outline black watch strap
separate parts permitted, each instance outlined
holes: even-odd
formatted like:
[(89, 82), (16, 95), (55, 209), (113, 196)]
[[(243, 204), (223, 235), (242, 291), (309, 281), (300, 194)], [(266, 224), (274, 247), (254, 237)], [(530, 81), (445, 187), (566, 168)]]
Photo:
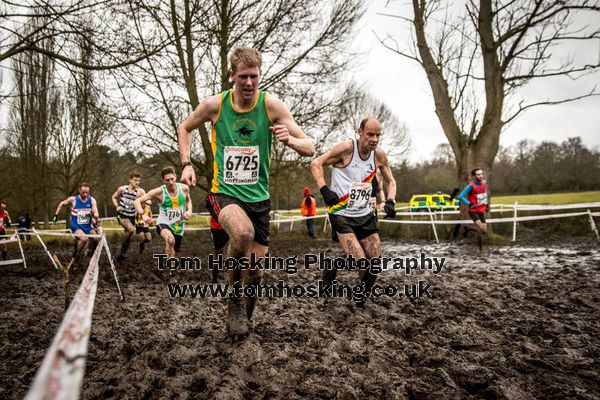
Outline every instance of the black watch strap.
[(192, 166), (192, 163), (189, 161), (183, 161), (185, 162), (181, 162), (180, 166), (182, 171), (184, 169), (186, 168), (184, 167), (191, 166)]

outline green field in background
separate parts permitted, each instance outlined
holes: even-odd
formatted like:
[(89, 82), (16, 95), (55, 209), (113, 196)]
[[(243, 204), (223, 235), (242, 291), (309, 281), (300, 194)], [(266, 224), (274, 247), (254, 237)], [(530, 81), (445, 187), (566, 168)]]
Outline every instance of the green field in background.
[(587, 192), (576, 192), (564, 193), (542, 194), (526, 195), (504, 196), (492, 196), (492, 205), (497, 204), (513, 204), (516, 200), (520, 204), (556, 205), (582, 203), (600, 202), (600, 191), (591, 191)]

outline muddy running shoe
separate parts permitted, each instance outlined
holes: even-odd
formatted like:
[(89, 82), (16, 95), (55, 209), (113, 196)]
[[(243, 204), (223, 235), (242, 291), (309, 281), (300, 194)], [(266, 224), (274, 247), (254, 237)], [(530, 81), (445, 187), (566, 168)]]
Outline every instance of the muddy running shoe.
[(234, 342), (244, 339), (248, 334), (248, 322), (244, 305), (242, 301), (243, 299), (239, 297), (234, 297), (229, 299), (227, 321), (227, 332)]

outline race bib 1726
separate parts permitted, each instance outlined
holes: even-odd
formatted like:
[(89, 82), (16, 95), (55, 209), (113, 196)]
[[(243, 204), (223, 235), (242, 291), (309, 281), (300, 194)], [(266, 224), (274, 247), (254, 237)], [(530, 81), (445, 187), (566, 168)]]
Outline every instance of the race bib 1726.
[(223, 159), (224, 168), (223, 175), (224, 183), (234, 185), (250, 185), (258, 182), (259, 174), (259, 166), (260, 162), (258, 146), (225, 146), (224, 151), (224, 161)]
[(372, 186), (371, 183), (359, 182), (354, 182), (350, 184), (347, 210), (353, 211), (357, 211), (362, 210), (369, 206), (369, 202), (371, 195)]
[(183, 215), (183, 211), (182, 208), (178, 207), (179, 208), (173, 208), (168, 210), (167, 213), (167, 217), (169, 221), (169, 224), (174, 224), (182, 220)]

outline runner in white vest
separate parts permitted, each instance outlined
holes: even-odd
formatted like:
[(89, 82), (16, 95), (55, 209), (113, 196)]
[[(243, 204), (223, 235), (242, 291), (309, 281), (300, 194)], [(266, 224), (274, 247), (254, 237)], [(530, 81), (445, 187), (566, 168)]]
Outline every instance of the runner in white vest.
[[(396, 186), (385, 151), (378, 147), (381, 134), (381, 126), (378, 120), (372, 116), (362, 119), (358, 132), (358, 139), (348, 140), (336, 145), (329, 151), (314, 160), (311, 165), (311, 170), (325, 202), (328, 206), (329, 217), (333, 231), (337, 233), (341, 245), (346, 254), (358, 258), (372, 259), (381, 257), (381, 247), (378, 233), (376, 209), (370, 204), (373, 182), (378, 167), (380, 169), (384, 180), (387, 184), (387, 199), (385, 207), (386, 218), (393, 218), (395, 214), (395, 204)], [(377, 277), (368, 270), (362, 270), (359, 275), (364, 288), (365, 297), (355, 300), (357, 306), (364, 307), (365, 300), (370, 294), (371, 289)], [(325, 183), (323, 167), (327, 165), (333, 165), (331, 190)], [(323, 270), (323, 280), (325, 285), (329, 285), (336, 277), (336, 270)]]

